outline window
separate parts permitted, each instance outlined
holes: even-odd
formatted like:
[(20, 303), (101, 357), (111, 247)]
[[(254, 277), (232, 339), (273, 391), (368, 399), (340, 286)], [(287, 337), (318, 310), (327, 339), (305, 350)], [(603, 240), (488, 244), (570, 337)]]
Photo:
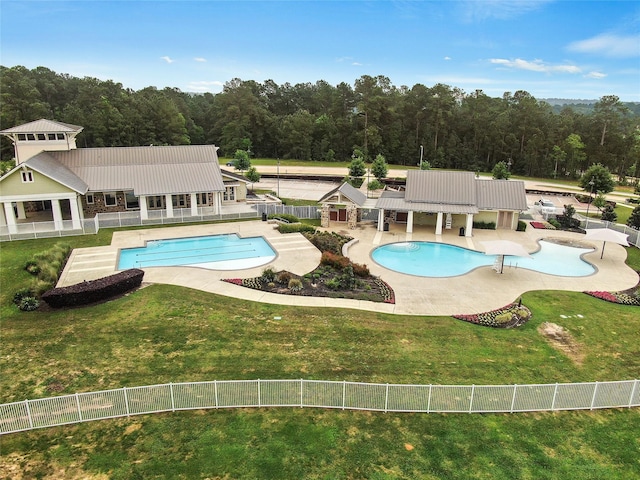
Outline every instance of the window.
[(37, 134), (37, 139), (40, 140), (46, 140), (46, 135), (44, 134)]
[(186, 195), (182, 194), (178, 195), (173, 195), (172, 198), (172, 202), (174, 207), (185, 207), (186, 205)]
[(34, 134), (27, 134), (27, 140), (32, 141), (36, 140), (35, 139), (35, 138)]
[(34, 182), (33, 172), (29, 170), (23, 170), (22, 172), (21, 170), (22, 182), (25, 183), (30, 183)]
[(129, 209), (139, 209), (139, 199), (135, 196), (133, 192), (126, 192), (125, 195), (126, 208)]
[(62, 133), (57, 133), (56, 136), (58, 140), (65, 140), (65, 135)]
[(235, 187), (226, 187), (225, 190), (223, 199), (225, 200), (223, 201), (234, 201), (235, 199)]
[(86, 194), (86, 198), (85, 196), (86, 202), (88, 204), (94, 204), (94, 195), (92, 194)]
[(48, 140), (56, 140), (56, 134), (50, 133), (48, 134), (47, 135)]
[(199, 193), (195, 196), (197, 196), (197, 205), (201, 206), (205, 205), (204, 206), (208, 205), (208, 194), (206, 193)]
[(116, 193), (104, 193), (105, 206), (117, 206), (117, 198), (115, 194)]
[(18, 140), (21, 141), (26, 141), (26, 135), (24, 134), (18, 134)]
[(147, 197), (148, 207), (150, 209), (154, 209), (163, 208), (164, 206), (164, 196), (149, 196), (151, 197)]

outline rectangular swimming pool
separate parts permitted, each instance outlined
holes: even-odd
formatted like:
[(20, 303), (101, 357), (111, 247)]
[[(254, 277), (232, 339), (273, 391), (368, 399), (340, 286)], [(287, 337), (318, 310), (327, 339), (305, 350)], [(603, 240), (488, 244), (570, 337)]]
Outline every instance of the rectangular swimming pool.
[(237, 270), (251, 268), (263, 265), (275, 259), (276, 254), (267, 241), (262, 237), (254, 237), (242, 238), (235, 234), (219, 235), (148, 241), (144, 247), (121, 249), (118, 262), (118, 269), (176, 266), (186, 266), (203, 268), (215, 270)]

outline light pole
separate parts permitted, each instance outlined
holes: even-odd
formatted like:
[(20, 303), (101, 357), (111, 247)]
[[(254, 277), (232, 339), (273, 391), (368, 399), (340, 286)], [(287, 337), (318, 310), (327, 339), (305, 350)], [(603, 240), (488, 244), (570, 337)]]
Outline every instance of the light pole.
[(590, 186), (590, 190), (589, 201), (587, 207), (586, 213), (585, 230), (587, 230), (588, 229), (589, 211), (590, 204), (592, 200), (593, 188), (595, 184), (593, 176), (588, 184)]
[(280, 197), (279, 180), (279, 172), (280, 162), (278, 157), (277, 162), (277, 195), (279, 199)]
[(419, 165), (421, 171), (422, 170), (423, 156), (423, 145), (420, 145), (420, 161)]

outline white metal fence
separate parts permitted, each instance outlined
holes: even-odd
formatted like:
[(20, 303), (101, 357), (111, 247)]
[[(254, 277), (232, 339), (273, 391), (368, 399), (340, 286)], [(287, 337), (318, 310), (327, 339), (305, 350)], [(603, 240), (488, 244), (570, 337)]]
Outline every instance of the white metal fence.
[(256, 204), (252, 206), (257, 210), (259, 216), (275, 214), (286, 214), (293, 215), (299, 218), (308, 219), (321, 219), (321, 209), (317, 206), (290, 206), (279, 204)]
[(0, 435), (40, 428), (104, 419), (162, 412), (196, 409), (260, 407), (308, 407), (391, 412), (445, 413), (502, 413), (636, 407), (640, 406), (640, 380), (584, 383), (512, 385), (468, 385), (464, 386), (383, 384), (306, 380), (258, 380), (176, 383), (116, 389), (17, 402), (0, 405)]

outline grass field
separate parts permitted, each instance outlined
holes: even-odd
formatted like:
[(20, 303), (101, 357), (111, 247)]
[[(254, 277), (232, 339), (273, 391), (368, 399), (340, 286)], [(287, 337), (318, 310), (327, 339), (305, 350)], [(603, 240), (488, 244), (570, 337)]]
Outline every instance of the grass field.
[[(11, 303), (11, 294), (32, 279), (21, 267), (31, 256), (60, 240), (45, 239), (2, 244), (0, 403), (116, 387), (187, 381), (268, 378), (296, 378), (374, 382), (454, 384), (495, 384), (571, 382), (638, 378), (640, 374), (639, 308), (619, 306), (573, 292), (532, 291), (523, 295), (523, 303), (531, 309), (534, 317), (518, 330), (494, 330), (443, 317), (396, 316), (358, 311), (281, 306), (253, 303), (177, 287), (153, 285), (116, 300), (91, 307), (64, 311), (21, 313)], [(640, 410), (475, 415), (393, 414), (291, 408), (193, 411), (101, 421), (9, 435), (1, 439), (0, 478), (314, 478), (429, 479), (452, 478), (541, 479), (634, 479), (640, 477)], [(544, 322), (557, 322), (572, 333), (580, 355), (571, 357), (553, 347), (536, 330)], [(64, 239), (75, 247), (110, 243), (110, 231), (102, 230), (99, 235)], [(640, 271), (640, 250), (631, 247), (627, 263)]]

